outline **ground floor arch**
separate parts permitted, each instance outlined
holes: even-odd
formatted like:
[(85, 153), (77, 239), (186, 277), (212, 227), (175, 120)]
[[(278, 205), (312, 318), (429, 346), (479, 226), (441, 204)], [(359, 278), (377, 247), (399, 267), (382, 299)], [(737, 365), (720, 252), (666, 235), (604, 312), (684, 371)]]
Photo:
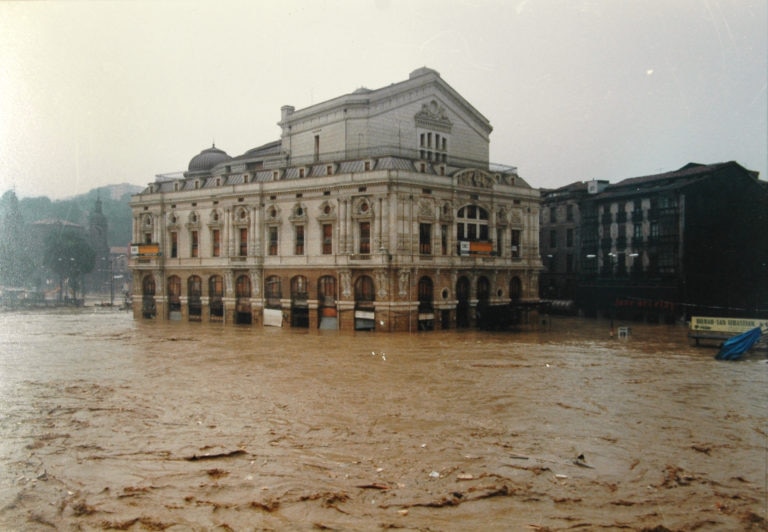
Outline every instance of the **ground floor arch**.
[[(241, 267), (236, 269), (221, 268), (207, 273), (177, 269), (144, 271), (138, 276), (134, 285), (139, 296), (134, 311), (137, 317), (237, 324), (341, 330), (431, 331), (437, 329), (466, 328), (500, 328), (511, 323), (530, 323), (528, 316), (536, 303), (524, 298), (524, 290), (531, 282), (526, 273), (517, 271), (504, 272), (487, 268), (450, 270), (429, 267), (368, 268), (312, 269), (288, 268), (257, 269)], [(522, 316), (526, 320), (510, 320), (508, 316)]]
[(306, 275), (297, 275), (291, 278), (291, 327), (308, 328), (309, 326), (308, 283)]
[(236, 280), (235, 287), (235, 295), (236, 299), (235, 310), (235, 323), (240, 324), (252, 324), (251, 297), (251, 283), (249, 275), (245, 274), (239, 274)]
[(167, 280), (168, 313), (169, 320), (181, 320), (181, 278), (176, 275), (170, 275)]
[(434, 281), (428, 276), (422, 276), (418, 282), (418, 328), (420, 330), (434, 330), (435, 326), (434, 291)]
[(457, 279), (456, 286), (456, 296), (457, 300), (456, 313), (456, 324), (458, 328), (467, 328), (471, 325), (470, 303), (471, 287), (470, 280), (465, 276), (461, 276)]
[(187, 280), (187, 294), (188, 316), (189, 321), (201, 321), (202, 317), (202, 278), (197, 275), (191, 275)]
[(209, 309), (211, 321), (223, 321), (224, 317), (224, 305), (223, 301), (224, 295), (224, 288), (223, 277), (220, 275), (212, 275), (209, 279), (208, 283), (209, 297)]
[(155, 301), (156, 286), (155, 277), (151, 274), (146, 274), (142, 280), (142, 309), (141, 313), (143, 318), (151, 319), (156, 317), (156, 299)]
[(367, 275), (361, 275), (356, 280), (354, 286), (355, 307), (354, 316), (355, 330), (375, 330), (375, 287), (373, 279)]
[(318, 280), (317, 292), (318, 306), (318, 327), (321, 329), (333, 330), (339, 328), (338, 317), (337, 299), (338, 295), (337, 290), (337, 282), (335, 277), (330, 275), (323, 275)]

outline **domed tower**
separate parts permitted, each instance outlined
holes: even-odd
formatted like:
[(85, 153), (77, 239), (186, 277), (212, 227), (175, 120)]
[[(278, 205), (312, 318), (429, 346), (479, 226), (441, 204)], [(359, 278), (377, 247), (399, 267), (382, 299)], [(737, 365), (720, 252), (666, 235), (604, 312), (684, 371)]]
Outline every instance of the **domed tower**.
[(210, 174), (211, 170), (216, 166), (232, 159), (226, 152), (215, 147), (214, 143), (211, 148), (205, 149), (191, 159), (188, 166), (188, 170), (184, 174), (185, 177)]

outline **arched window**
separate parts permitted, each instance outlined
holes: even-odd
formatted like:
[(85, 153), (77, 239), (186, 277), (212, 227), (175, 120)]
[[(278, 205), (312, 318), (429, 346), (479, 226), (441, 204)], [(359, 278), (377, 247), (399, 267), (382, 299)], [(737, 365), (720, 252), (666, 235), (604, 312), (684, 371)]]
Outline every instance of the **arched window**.
[(142, 282), (142, 295), (147, 296), (154, 296), (156, 289), (156, 284), (153, 275), (147, 275)]
[(291, 281), (291, 299), (302, 299), (306, 300), (308, 296), (307, 277), (300, 275), (292, 278)]
[(477, 299), (480, 301), (488, 302), (490, 295), (490, 283), (487, 277), (483, 276), (479, 276), (477, 283)]
[(214, 275), (209, 278), (208, 285), (208, 291), (210, 302), (209, 301), (211, 319), (215, 321), (223, 319), (223, 297), (224, 293), (223, 286), (223, 278), (218, 275)]
[(188, 277), (188, 285), (187, 289), (188, 299), (188, 315), (190, 320), (200, 320), (201, 314), (202, 279), (196, 275)]
[(318, 281), (318, 299), (321, 305), (328, 306), (332, 306), (336, 304), (337, 290), (336, 279), (331, 276), (323, 276)]
[(217, 297), (219, 298), (223, 297), (223, 278), (218, 275), (214, 275), (209, 278), (209, 297), (213, 298)]
[(156, 314), (156, 306), (154, 297), (156, 289), (156, 285), (154, 277), (150, 274), (142, 278), (142, 316), (145, 318), (154, 318)]
[(268, 276), (265, 282), (265, 290), (266, 304), (267, 308), (277, 309), (281, 308), (282, 291), (281, 286), (281, 280), (279, 276)]
[(433, 310), (433, 301), (434, 297), (433, 290), (433, 283), (430, 277), (424, 276), (419, 279), (418, 288), (419, 312), (428, 312)]
[(356, 303), (368, 306), (375, 301), (375, 292), (373, 279), (368, 276), (360, 276), (355, 283), (355, 297)]
[(291, 278), (291, 323), (292, 327), (301, 327), (305, 328), (309, 327), (309, 318), (307, 277), (300, 275)]
[(240, 275), (236, 281), (236, 298), (251, 298), (251, 284), (250, 279), (248, 275)]
[(181, 281), (180, 277), (174, 275), (168, 278), (167, 287), (167, 293), (169, 300), (169, 310), (172, 312), (181, 310), (181, 304), (180, 300), (181, 292)]

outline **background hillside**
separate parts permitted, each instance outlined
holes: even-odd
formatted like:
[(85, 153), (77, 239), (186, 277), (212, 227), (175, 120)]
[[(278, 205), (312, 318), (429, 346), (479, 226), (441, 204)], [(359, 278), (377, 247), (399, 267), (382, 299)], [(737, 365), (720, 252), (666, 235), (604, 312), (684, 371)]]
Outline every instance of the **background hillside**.
[[(131, 227), (132, 219), (129, 204), (131, 195), (140, 192), (144, 187), (127, 184), (118, 184), (93, 189), (86, 193), (68, 199), (58, 200), (52, 200), (45, 196), (18, 199), (19, 210), (24, 223), (30, 224), (37, 221), (54, 219), (67, 221), (87, 227), (89, 215), (94, 211), (97, 198), (102, 200), (102, 210), (108, 221), (108, 233), (107, 238), (109, 246), (127, 246), (131, 239)], [(0, 204), (0, 211), (8, 206)]]

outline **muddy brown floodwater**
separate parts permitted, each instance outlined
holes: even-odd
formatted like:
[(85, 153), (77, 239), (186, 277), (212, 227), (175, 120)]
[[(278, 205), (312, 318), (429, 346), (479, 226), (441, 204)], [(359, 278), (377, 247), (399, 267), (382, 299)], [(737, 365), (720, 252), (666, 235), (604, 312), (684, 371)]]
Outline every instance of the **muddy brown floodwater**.
[(408, 334), (356, 333), (220, 326), (207, 324), (137, 322), (124, 313), (87, 308), (77, 311), (0, 313), (0, 530), (367, 530), (765, 530), (768, 507), (768, 365), (763, 354), (735, 363), (713, 361), (714, 350), (687, 346), (684, 327), (634, 324), (628, 340), (611, 339), (607, 322), (557, 317), (545, 331), (494, 333), (467, 330)]

